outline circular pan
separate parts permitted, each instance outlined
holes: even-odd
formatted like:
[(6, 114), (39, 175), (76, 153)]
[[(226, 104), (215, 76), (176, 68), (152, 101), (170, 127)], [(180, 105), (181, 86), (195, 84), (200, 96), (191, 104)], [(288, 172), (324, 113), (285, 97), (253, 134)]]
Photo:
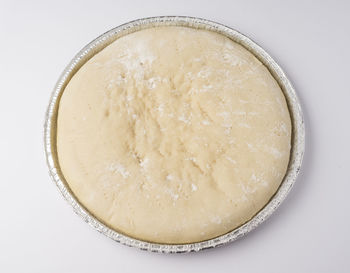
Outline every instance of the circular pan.
[[(215, 247), (231, 242), (250, 232), (268, 218), (276, 209), (288, 194), (296, 179), (300, 169), (304, 152), (305, 136), (304, 122), (300, 105), (294, 89), (285, 74), (276, 62), (259, 46), (247, 37), (233, 29), (214, 22), (199, 18), (176, 16), (163, 16), (136, 20), (117, 27), (105, 33), (84, 47), (73, 59), (60, 76), (51, 96), (45, 119), (44, 132), (45, 152), (50, 176), (57, 186), (65, 199), (73, 208), (76, 213), (80, 216), (91, 226), (108, 237), (125, 245), (149, 251), (167, 253), (177, 253), (197, 251)], [(104, 224), (97, 219), (79, 203), (69, 188), (60, 169), (57, 157), (56, 144), (56, 132), (58, 105), (62, 94), (68, 82), (77, 71), (83, 65), (94, 55), (120, 37), (139, 30), (158, 26), (181, 26), (212, 31), (223, 35), (240, 44), (256, 56), (268, 69), (280, 86), (286, 99), (292, 122), (292, 134), (290, 160), (286, 174), (277, 191), (267, 204), (249, 221), (228, 233), (206, 241), (184, 244), (160, 244), (138, 240), (117, 232)]]

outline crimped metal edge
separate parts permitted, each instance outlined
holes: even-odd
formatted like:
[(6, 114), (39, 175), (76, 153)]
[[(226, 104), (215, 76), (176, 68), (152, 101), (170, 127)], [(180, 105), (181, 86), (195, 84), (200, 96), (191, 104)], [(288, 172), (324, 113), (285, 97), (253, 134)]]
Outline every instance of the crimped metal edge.
[[(305, 143), (305, 130), (301, 107), (293, 86), (277, 63), (259, 46), (247, 37), (235, 30), (218, 23), (198, 18), (178, 16), (162, 16), (140, 19), (127, 23), (112, 29), (91, 42), (78, 53), (64, 70), (54, 88), (45, 117), (44, 136), (45, 153), (50, 176), (66, 200), (73, 208), (76, 213), (80, 216), (91, 226), (108, 237), (125, 245), (154, 252), (169, 253), (176, 253), (191, 252), (216, 247), (236, 240), (254, 229), (268, 218), (277, 208), (286, 197), (297, 178), (302, 162)], [(117, 232), (102, 223), (87, 211), (77, 200), (69, 189), (60, 170), (56, 152), (56, 126), (58, 106), (61, 96), (68, 82), (80, 67), (94, 55), (120, 37), (139, 30), (159, 26), (182, 26), (213, 31), (221, 34), (242, 45), (256, 56), (269, 70), (281, 87), (288, 105), (292, 122), (292, 143), (289, 166), (285, 176), (278, 190), (265, 207), (246, 223), (230, 232), (215, 238), (206, 241), (184, 244), (159, 244), (138, 240)]]

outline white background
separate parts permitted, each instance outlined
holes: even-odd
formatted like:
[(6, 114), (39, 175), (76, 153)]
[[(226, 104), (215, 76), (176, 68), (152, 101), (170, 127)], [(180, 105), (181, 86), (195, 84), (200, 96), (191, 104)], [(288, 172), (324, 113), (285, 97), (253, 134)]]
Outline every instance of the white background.
[[(349, 86), (350, 70), (350, 1), (193, 1), (185, 0), (161, 1), (67, 1), (0, 1), (0, 168), (1, 172), (0, 189), (0, 272), (223, 272), (350, 272), (350, 234), (349, 206), (350, 178), (349, 172), (350, 132), (350, 90)], [(44, 116), (50, 93), (58, 77), (75, 53), (97, 36), (114, 27), (134, 19), (158, 15), (188, 15), (210, 19), (237, 29), (250, 37), (268, 51), (284, 69), (296, 88), (302, 103), (306, 124), (306, 150), (302, 171), (295, 186), (286, 200), (271, 218), (248, 236), (224, 247), (191, 254), (170, 255), (150, 253), (123, 246), (99, 234), (82, 221), (65, 202), (49, 178), (44, 158), (43, 143), (43, 130)]]

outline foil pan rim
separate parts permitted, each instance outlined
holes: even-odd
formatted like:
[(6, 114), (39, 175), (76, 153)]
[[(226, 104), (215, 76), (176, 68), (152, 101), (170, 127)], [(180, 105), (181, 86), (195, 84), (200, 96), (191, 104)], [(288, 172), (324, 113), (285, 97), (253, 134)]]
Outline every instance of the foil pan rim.
[[(45, 117), (44, 132), (44, 140), (46, 159), (49, 170), (49, 174), (63, 196), (77, 214), (87, 223), (101, 233), (112, 239), (125, 245), (154, 252), (169, 253), (180, 253), (197, 251), (223, 245), (234, 241), (253, 230), (268, 218), (273, 213), (286, 197), (295, 182), (301, 167), (305, 146), (305, 130), (302, 110), (296, 93), (291, 83), (279, 65), (258, 45), (246, 36), (235, 30), (219, 23), (200, 18), (181, 16), (159, 16), (139, 19), (119, 26), (103, 34), (84, 47), (72, 60), (62, 73), (56, 84), (52, 93)], [(158, 26), (182, 26), (213, 31), (223, 35), (242, 45), (256, 56), (269, 70), (281, 87), (286, 99), (292, 120), (292, 143), (290, 161), (286, 174), (278, 190), (268, 203), (249, 221), (228, 233), (215, 238), (200, 242), (181, 244), (163, 244), (148, 242), (136, 239), (120, 233), (108, 227), (93, 216), (81, 205), (70, 191), (61, 173), (56, 153), (56, 123), (58, 106), (61, 95), (66, 85), (78, 69), (95, 54), (120, 37), (139, 30)]]

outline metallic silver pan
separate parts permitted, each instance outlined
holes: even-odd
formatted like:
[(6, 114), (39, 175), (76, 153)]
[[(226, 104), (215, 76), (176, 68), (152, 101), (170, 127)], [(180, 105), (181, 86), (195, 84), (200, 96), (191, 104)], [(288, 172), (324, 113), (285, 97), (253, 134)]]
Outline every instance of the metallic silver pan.
[[(276, 62), (259, 46), (244, 35), (233, 29), (217, 23), (203, 19), (189, 17), (163, 16), (136, 20), (117, 27), (105, 33), (87, 45), (76, 55), (63, 72), (54, 88), (46, 114), (44, 136), (46, 157), (50, 175), (64, 197), (78, 215), (86, 222), (98, 231), (116, 241), (125, 245), (155, 252), (176, 253), (196, 251), (216, 247), (233, 241), (248, 233), (259, 225), (271, 215), (285, 198), (296, 180), (303, 158), (305, 138), (304, 122), (300, 105), (294, 89), (285, 74)], [(96, 218), (80, 204), (71, 191), (63, 176), (57, 159), (56, 144), (56, 131), (58, 104), (67, 84), (80, 67), (86, 63), (91, 57), (120, 37), (139, 30), (158, 26), (180, 26), (207, 30), (219, 33), (240, 44), (256, 56), (269, 70), (281, 87), (287, 101), (292, 121), (292, 145), (289, 166), (286, 174), (278, 190), (265, 207), (261, 210), (250, 220), (241, 226), (224, 235), (205, 241), (178, 245), (174, 244), (168, 245), (142, 241), (120, 233), (110, 228)]]

